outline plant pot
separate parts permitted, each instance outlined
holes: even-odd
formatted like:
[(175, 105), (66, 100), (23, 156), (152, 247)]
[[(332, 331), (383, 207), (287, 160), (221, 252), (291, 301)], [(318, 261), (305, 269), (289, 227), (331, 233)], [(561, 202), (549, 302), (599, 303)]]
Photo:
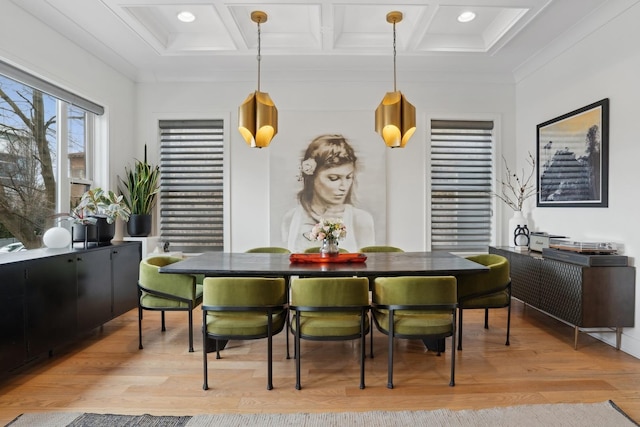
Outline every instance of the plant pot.
[(152, 216), (149, 214), (132, 214), (129, 219), (127, 223), (127, 231), (130, 237), (144, 237), (148, 236), (151, 232), (152, 224)]
[(105, 217), (95, 216), (96, 220), (97, 220), (95, 224), (74, 224), (72, 230), (73, 242), (97, 243), (98, 245), (109, 244), (115, 234), (115, 223), (109, 224)]

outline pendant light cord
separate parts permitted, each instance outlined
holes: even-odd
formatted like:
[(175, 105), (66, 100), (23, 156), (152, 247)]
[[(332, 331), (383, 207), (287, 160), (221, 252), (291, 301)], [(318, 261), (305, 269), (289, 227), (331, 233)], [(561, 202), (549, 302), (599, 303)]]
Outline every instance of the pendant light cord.
[(260, 92), (260, 76), (261, 72), (260, 68), (261, 62), (261, 35), (260, 22), (257, 23), (258, 31), (258, 52), (257, 56), (258, 66), (258, 87), (257, 91)]
[(396, 40), (396, 23), (394, 20), (393, 25), (393, 67), (394, 75), (393, 73), (394, 88), (394, 92), (396, 92)]

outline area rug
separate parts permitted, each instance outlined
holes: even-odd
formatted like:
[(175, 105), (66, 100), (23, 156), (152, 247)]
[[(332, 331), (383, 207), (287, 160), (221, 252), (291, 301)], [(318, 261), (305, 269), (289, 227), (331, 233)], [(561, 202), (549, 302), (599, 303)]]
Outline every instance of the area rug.
[(218, 414), (187, 416), (116, 415), (112, 414), (74, 413), (27, 413), (21, 415), (6, 426), (14, 427), (40, 427), (185, 427), (239, 427), (251, 426), (266, 427), (325, 427), (364, 426), (371, 427), (408, 426), (499, 427), (503, 426), (534, 427), (544, 426), (581, 427), (587, 426), (596, 427), (636, 427), (640, 426), (630, 418), (611, 401), (590, 404), (546, 404), (524, 405), (476, 410), (464, 410), (456, 411), (445, 409), (429, 411), (384, 411), (325, 413), (257, 414)]

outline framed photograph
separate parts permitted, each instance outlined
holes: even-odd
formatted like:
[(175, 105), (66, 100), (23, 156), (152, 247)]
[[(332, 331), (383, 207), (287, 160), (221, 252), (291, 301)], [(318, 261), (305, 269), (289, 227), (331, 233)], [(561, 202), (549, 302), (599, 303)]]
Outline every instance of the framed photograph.
[(537, 207), (608, 207), (608, 169), (609, 99), (607, 98), (537, 125), (537, 176), (538, 190)]

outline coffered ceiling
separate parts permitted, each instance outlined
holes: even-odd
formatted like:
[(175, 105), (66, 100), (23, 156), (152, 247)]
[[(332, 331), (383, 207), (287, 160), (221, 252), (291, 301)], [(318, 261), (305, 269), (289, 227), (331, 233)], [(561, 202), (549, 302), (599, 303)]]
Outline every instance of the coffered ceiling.
[[(399, 2), (388, 0), (281, 0), (274, 2), (226, 0), (9, 0), (102, 60), (135, 81), (207, 81), (225, 75), (255, 74), (257, 47), (257, 24), (250, 19), (251, 11), (262, 10), (268, 14), (268, 22), (261, 24), (262, 67), (284, 78), (307, 71), (329, 71), (337, 69), (355, 72), (377, 68), (388, 70), (392, 65), (393, 26), (385, 20), (387, 12), (398, 10), (404, 14), (404, 19), (396, 25), (398, 69), (409, 72), (438, 74), (461, 73), (489, 74), (511, 76), (552, 45), (570, 42), (575, 35), (586, 34), (633, 2), (628, 0), (443, 0), (422, 1), (406, 0)], [(456, 18), (463, 11), (473, 11), (477, 17), (469, 23), (459, 23)], [(177, 14), (183, 11), (191, 11), (196, 19), (190, 23), (178, 21)]]

